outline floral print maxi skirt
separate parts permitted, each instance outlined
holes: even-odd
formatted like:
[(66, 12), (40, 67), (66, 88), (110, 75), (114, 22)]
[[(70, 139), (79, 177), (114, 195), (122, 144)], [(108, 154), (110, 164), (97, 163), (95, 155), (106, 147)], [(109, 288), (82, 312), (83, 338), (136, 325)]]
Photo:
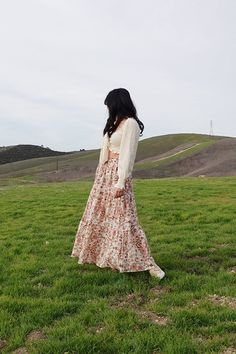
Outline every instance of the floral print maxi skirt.
[(118, 270), (120, 272), (131, 272), (144, 271), (149, 269), (156, 265), (154, 260), (150, 253), (150, 249), (144, 232), (139, 223), (133, 190), (132, 181), (132, 176), (128, 177), (125, 182), (125, 193), (120, 197), (114, 198), (116, 188), (114, 186), (118, 179), (118, 157), (114, 157), (102, 164), (98, 165), (95, 174), (95, 179), (82, 217), (79, 224), (72, 251), (71, 256), (77, 258), (79, 264), (89, 263), (93, 263), (102, 268), (107, 267)]

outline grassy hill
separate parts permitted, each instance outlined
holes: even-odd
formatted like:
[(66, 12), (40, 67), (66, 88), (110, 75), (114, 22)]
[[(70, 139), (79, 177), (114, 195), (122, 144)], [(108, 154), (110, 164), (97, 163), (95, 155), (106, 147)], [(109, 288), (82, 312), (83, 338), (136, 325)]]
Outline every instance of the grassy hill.
[[(214, 175), (212, 176), (236, 175), (236, 138), (232, 138), (223, 136), (211, 136), (203, 134), (194, 134), (185, 133), (181, 134), (171, 134), (153, 137), (145, 139), (140, 139), (133, 172), (133, 177), (148, 178), (194, 175)], [(36, 180), (47, 181), (58, 181), (78, 179), (89, 179), (93, 178), (96, 167), (98, 163), (100, 148), (99, 149), (89, 150), (63, 154), (59, 156), (55, 156), (39, 157), (0, 165), (0, 177), (19, 176), (34, 176)]]
[(92, 185), (92, 181), (36, 184), (32, 186), (9, 186), (0, 188), (0, 310), (0, 353), (117, 353), (211, 354), (235, 353), (236, 344), (235, 331), (236, 316), (235, 267), (235, 237), (236, 177), (198, 179), (193, 177), (155, 180), (134, 180), (134, 189), (140, 223), (146, 234), (153, 257), (166, 273), (166, 277), (160, 281), (150, 277), (149, 272), (117, 273), (107, 268), (101, 269), (92, 264), (80, 265), (70, 256), (78, 224), (83, 212)]
[(36, 145), (26, 144), (21, 144), (17, 145), (3, 147), (0, 147), (0, 165), (7, 163), (35, 158), (41, 157), (52, 156), (64, 155), (69, 153), (70, 152), (65, 152), (55, 151), (47, 147), (40, 146)]

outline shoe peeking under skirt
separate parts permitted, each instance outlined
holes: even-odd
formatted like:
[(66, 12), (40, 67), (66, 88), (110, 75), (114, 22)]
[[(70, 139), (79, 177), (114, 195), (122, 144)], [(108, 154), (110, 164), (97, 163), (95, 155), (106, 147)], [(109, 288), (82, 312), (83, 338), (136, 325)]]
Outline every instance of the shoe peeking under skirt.
[(158, 265), (154, 266), (150, 269), (149, 270), (150, 275), (154, 277), (156, 277), (160, 279), (161, 279), (165, 276), (165, 272), (158, 266), (156, 266)]

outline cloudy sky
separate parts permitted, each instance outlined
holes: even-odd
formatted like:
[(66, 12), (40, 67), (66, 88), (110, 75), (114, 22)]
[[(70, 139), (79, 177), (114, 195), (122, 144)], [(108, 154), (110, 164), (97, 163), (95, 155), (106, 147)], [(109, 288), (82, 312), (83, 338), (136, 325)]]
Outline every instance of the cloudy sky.
[(209, 133), (211, 119), (213, 123), (213, 133), (219, 135), (236, 136), (236, 0), (230, 0), (49, 0), (0, 0), (0, 145), (33, 144), (48, 146), (53, 149), (65, 151), (96, 148), (100, 148), (102, 133), (107, 117), (107, 109), (103, 102), (109, 91), (115, 88), (123, 87), (129, 90), (140, 120), (144, 123), (145, 127), (142, 139), (157, 135), (182, 132)]

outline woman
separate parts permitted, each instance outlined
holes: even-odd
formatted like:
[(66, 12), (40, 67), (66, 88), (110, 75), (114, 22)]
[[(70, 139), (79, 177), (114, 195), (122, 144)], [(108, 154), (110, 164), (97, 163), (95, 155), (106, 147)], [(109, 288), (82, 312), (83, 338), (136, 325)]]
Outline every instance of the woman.
[(108, 109), (109, 115), (103, 132), (103, 136), (98, 165), (96, 170), (94, 183), (90, 193), (84, 213), (80, 221), (76, 235), (71, 257), (78, 257), (78, 264), (93, 263), (102, 268), (107, 267), (120, 272), (135, 272), (148, 270), (151, 275), (162, 279), (165, 275), (164, 271), (156, 264), (153, 258), (150, 254), (150, 249), (144, 232), (139, 223), (137, 213), (135, 200), (132, 183), (132, 172), (138, 144), (139, 134), (143, 132), (144, 126), (137, 116), (135, 107), (127, 90), (123, 88), (119, 88), (109, 92), (104, 102)]

